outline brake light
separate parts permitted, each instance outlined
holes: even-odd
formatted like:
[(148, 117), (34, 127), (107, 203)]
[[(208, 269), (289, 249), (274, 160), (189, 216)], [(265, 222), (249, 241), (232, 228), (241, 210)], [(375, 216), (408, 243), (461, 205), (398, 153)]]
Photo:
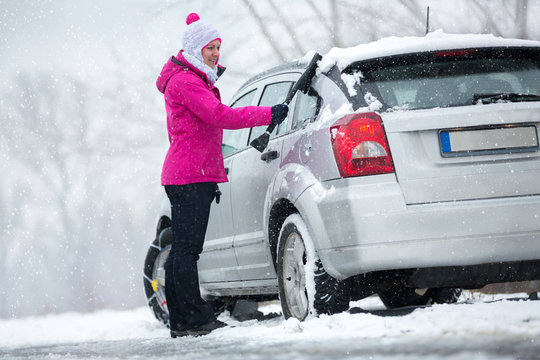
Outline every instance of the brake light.
[(342, 177), (360, 176), (390, 173), (394, 173), (394, 168), (382, 120), (378, 114), (371, 112), (370, 113), (352, 114), (344, 116), (335, 122), (330, 128), (332, 139), (332, 145), (338, 168)]
[(458, 50), (454, 50), (438, 51), (434, 52), (435, 56), (440, 57), (457, 57), (471, 55), (475, 53), (477, 51), (474, 49), (460, 49)]

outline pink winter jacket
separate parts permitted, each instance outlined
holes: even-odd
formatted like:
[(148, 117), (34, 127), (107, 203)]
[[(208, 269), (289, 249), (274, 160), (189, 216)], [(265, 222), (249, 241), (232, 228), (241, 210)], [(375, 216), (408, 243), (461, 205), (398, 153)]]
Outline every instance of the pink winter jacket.
[(221, 103), (219, 89), (208, 82), (206, 74), (187, 62), (180, 51), (176, 59), (187, 67), (183, 67), (172, 62), (172, 58), (165, 64), (156, 83), (158, 90), (164, 94), (167, 117), (167, 124), (170, 146), (164, 162), (161, 178), (161, 185), (181, 185), (202, 182), (228, 182), (223, 163), (222, 146), (223, 129), (238, 129), (271, 124), (271, 107), (251, 107), (231, 108)]

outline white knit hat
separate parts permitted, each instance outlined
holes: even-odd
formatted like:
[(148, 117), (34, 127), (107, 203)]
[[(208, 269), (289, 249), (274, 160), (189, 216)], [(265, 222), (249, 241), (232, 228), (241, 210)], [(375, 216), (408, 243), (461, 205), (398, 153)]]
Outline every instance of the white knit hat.
[(212, 84), (216, 82), (218, 78), (218, 65), (219, 57), (216, 61), (216, 66), (212, 68), (205, 64), (201, 51), (211, 42), (215, 40), (221, 41), (218, 31), (211, 25), (200, 20), (200, 17), (195, 13), (190, 13), (186, 19), (187, 26), (183, 34), (183, 57), (194, 66), (206, 73), (209, 80)]
[(220, 36), (217, 30), (211, 25), (202, 21), (196, 13), (192, 13), (187, 16), (186, 21), (187, 26), (184, 31), (183, 36), (183, 50), (189, 54), (198, 58), (203, 61), (201, 52), (211, 41), (218, 40), (221, 42)]

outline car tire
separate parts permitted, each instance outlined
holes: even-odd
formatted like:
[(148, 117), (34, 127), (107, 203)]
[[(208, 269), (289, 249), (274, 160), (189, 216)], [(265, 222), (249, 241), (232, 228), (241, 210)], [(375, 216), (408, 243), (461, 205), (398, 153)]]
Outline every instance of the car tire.
[(279, 293), (283, 315), (286, 319), (293, 317), (301, 321), (305, 319), (308, 315), (331, 314), (342, 312), (348, 310), (350, 297), (350, 283), (346, 281), (340, 281), (330, 276), (324, 269), (320, 260), (317, 256), (305, 225), (299, 214), (293, 214), (286, 219), (282, 227), (279, 240), (277, 261)]
[(463, 289), (459, 288), (430, 288), (421, 292), (417, 289), (404, 287), (396, 287), (382, 291), (378, 294), (380, 299), (386, 307), (390, 309), (409, 306), (422, 306), (435, 303), (441, 304), (444, 303), (456, 303), (460, 296)]
[(160, 231), (149, 248), (145, 259), (143, 276), (144, 278), (144, 287), (148, 305), (157, 319), (164, 324), (168, 326), (169, 322), (169, 316), (166, 303), (165, 288), (165, 271), (164, 266), (169, 254), (172, 242), (172, 232), (170, 227), (166, 227)]
[[(166, 303), (165, 286), (165, 271), (164, 266), (169, 254), (172, 242), (172, 232), (170, 227), (164, 227), (159, 233), (148, 250), (144, 264), (144, 285), (147, 302), (155, 317), (166, 326), (169, 326), (169, 315)], [(204, 298), (212, 307), (216, 316), (226, 310), (230, 310), (234, 307), (235, 299), (230, 297), (224, 297), (208, 296)]]

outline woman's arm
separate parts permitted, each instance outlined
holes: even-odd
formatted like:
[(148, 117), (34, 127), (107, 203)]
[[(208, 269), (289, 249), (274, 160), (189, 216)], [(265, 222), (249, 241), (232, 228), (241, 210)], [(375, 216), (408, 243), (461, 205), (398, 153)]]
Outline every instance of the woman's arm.
[(185, 72), (180, 76), (175, 76), (173, 84), (169, 84), (168, 90), (177, 92), (177, 97), (180, 103), (185, 106), (199, 118), (203, 121), (217, 127), (225, 129), (238, 129), (270, 124), (271, 120), (271, 107), (261, 106), (252, 106), (235, 108), (231, 108), (223, 104), (207, 86), (206, 83), (195, 74), (189, 72)]

